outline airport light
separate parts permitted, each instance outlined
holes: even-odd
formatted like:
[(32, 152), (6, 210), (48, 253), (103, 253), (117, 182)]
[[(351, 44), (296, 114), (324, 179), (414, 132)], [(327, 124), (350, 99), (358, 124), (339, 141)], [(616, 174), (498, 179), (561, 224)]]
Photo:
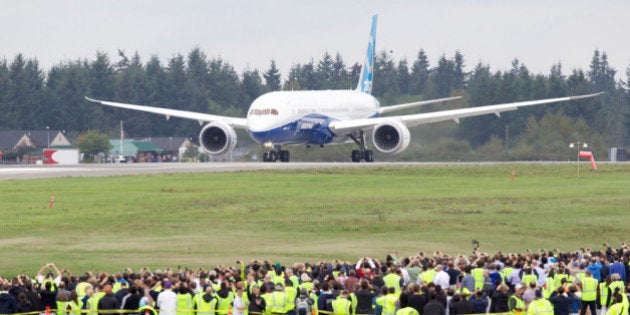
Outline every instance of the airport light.
[(572, 142), (569, 144), (569, 148), (574, 149), (572, 148), (577, 148), (577, 176), (579, 179), (580, 175), (580, 143), (582, 143), (582, 148), (586, 149), (587, 147), (588, 149), (588, 144), (585, 142), (583, 142), (577, 141), (576, 144)]

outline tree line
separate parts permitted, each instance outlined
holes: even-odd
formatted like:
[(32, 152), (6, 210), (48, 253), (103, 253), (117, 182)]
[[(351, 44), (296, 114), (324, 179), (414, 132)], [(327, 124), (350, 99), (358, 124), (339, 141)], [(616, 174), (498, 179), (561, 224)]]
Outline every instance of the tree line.
[[(92, 60), (83, 59), (59, 63), (47, 70), (41, 68), (36, 58), (25, 58), (21, 53), (10, 59), (0, 58), (0, 129), (57, 129), (78, 135), (90, 130), (117, 136), (120, 119), (124, 121), (126, 134), (133, 137), (186, 136), (195, 138), (200, 129), (198, 122), (174, 118), (167, 122), (152, 114), (102, 107), (85, 101), (84, 96), (100, 99), (210, 113), (244, 117), (251, 102), (265, 92), (281, 90), (351, 89), (356, 86), (361, 68), (359, 63), (347, 64), (339, 53), (333, 55), (327, 52), (319, 59), (293, 65), (283, 77), (273, 59), (265, 70), (247, 69), (239, 74), (229, 62), (221, 58), (208, 58), (200, 48), (194, 48), (186, 55), (175, 55), (163, 63), (157, 55), (144, 62), (137, 53), (131, 56), (122, 51), (113, 59), (105, 53), (98, 51)], [(628, 85), (630, 81), (630, 65), (626, 71), (626, 80), (615, 80), (617, 70), (610, 66), (606, 52), (595, 50), (588, 70), (574, 69), (565, 74), (560, 63), (553, 65), (548, 74), (534, 74), (518, 59), (513, 60), (511, 69), (494, 71), (488, 64), (478, 63), (467, 73), (464, 55), (457, 50), (452, 56), (441, 55), (436, 64), (431, 64), (425, 50), (420, 50), (414, 60), (396, 60), (385, 50), (376, 55), (373, 92), (383, 105), (454, 95), (463, 96), (462, 100), (447, 106), (464, 107), (591, 93), (603, 91), (605, 95), (594, 99), (523, 109), (502, 114), (500, 119), (491, 115), (464, 119), (455, 127), (442, 127), (439, 123), (434, 129), (445, 131), (440, 137), (420, 137), (419, 145), (426, 152), (434, 152), (434, 156), (454, 153), (465, 157), (478, 152), (495, 152), (499, 158), (519, 158), (530, 159), (549, 151), (548, 158), (553, 158), (572, 141), (592, 141), (601, 151), (610, 146), (625, 146), (630, 130), (630, 117)], [(427, 158), (412, 148), (403, 158), (414, 159)], [(431, 110), (444, 109), (443, 105), (434, 105)]]

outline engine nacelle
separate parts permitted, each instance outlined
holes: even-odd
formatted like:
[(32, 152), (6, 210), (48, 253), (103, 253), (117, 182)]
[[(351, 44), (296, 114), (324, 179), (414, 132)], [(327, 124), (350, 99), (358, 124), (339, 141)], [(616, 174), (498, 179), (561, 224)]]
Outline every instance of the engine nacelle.
[(219, 155), (230, 152), (235, 148), (237, 141), (237, 136), (235, 130), (229, 125), (219, 121), (215, 121), (204, 126), (199, 135), (199, 142), (204, 151), (213, 155)]
[(395, 154), (401, 152), (407, 148), (410, 142), (410, 134), (408, 128), (401, 122), (397, 120), (390, 120), (376, 126), (375, 127), (372, 134), (372, 138), (375, 148), (381, 152), (388, 154)]

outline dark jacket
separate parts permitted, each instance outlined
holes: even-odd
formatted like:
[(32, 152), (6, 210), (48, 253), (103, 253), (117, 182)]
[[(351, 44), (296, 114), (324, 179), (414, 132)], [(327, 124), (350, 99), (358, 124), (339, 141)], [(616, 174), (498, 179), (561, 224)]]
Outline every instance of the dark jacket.
[(332, 306), (331, 302), (335, 299), (335, 295), (331, 293), (322, 293), (318, 299), (318, 310), (320, 310), (332, 312)]
[(473, 313), (476, 314), (481, 314), (486, 313), (486, 310), (488, 306), (488, 300), (485, 296), (480, 298), (476, 298), (474, 296), (470, 298), (470, 302), (473, 306)]
[(6, 293), (1, 293), (0, 296), (0, 314), (12, 314), (17, 312), (17, 303), (15, 299), (10, 294)]
[(500, 291), (495, 291), (492, 296), (491, 299), (491, 306), (490, 313), (505, 313), (509, 312), (508, 303), (509, 295)]
[(570, 296), (558, 295), (557, 292), (553, 292), (549, 299), (552, 304), (554, 308), (554, 315), (569, 315), (570, 313), (572, 304), (574, 300), (574, 296), (572, 293)]
[(408, 306), (414, 308), (419, 314), (423, 315), (425, 305), (429, 302), (428, 301), (426, 295), (422, 294), (423, 295), (415, 294), (414, 294), (408, 297)]
[(471, 303), (467, 300), (462, 300), (452, 304), (451, 308), (451, 312), (450, 315), (473, 314), (473, 304)]
[(117, 299), (116, 299), (115, 295), (111, 294), (108, 294), (99, 299), (98, 304), (99, 315), (113, 315), (117, 313), (113, 312), (107, 312), (107, 310), (115, 310), (120, 308), (120, 306)]
[(35, 305), (34, 305), (29, 301), (27, 299), (26, 303), (18, 303), (17, 306), (17, 313), (28, 313), (32, 312), (39, 311), (39, 309), (37, 309)]
[(422, 315), (445, 315), (445, 308), (443, 304), (436, 300), (431, 300), (424, 306)]
[(357, 300), (356, 311), (357, 314), (369, 314), (373, 313), (372, 308), (372, 301), (375, 295), (375, 292), (368, 290), (362, 290), (360, 289), (354, 292)]
[(47, 306), (51, 309), (55, 309), (57, 308), (56, 301), (56, 292), (54, 291), (43, 290), (40, 292), (41, 302), (41, 306), (42, 310), (45, 310)]

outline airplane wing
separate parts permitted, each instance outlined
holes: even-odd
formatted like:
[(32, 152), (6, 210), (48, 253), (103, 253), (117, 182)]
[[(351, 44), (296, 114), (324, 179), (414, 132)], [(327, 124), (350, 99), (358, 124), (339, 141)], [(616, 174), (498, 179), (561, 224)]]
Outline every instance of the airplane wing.
[(452, 97), (422, 101), (403, 104), (388, 106), (384, 107), (380, 107), (378, 111), (379, 114), (382, 114), (390, 112), (416, 107), (432, 104), (452, 100), (459, 99), (462, 97), (460, 96), (455, 96), (457, 97)]
[(175, 117), (196, 120), (201, 124), (204, 122), (221, 121), (230, 125), (235, 128), (247, 129), (247, 122), (245, 118), (241, 118), (200, 113), (188, 111), (165, 108), (147, 106), (104, 101), (93, 99), (86, 96), (85, 99), (89, 101), (103, 105), (127, 109), (152, 113), (164, 115), (168, 119), (171, 117)]
[(520, 107), (524, 107), (559, 102), (590, 98), (603, 94), (603, 92), (593, 94), (547, 99), (527, 101), (492, 105), (449, 110), (417, 114), (372, 118), (334, 121), (329, 124), (329, 128), (334, 132), (338, 134), (348, 133), (360, 129), (368, 129), (378, 125), (386, 121), (397, 120), (401, 121), (408, 127), (412, 127), (424, 124), (450, 120), (459, 123), (460, 118), (470, 117), (487, 114), (493, 114), (500, 116), (501, 112), (516, 110)]

